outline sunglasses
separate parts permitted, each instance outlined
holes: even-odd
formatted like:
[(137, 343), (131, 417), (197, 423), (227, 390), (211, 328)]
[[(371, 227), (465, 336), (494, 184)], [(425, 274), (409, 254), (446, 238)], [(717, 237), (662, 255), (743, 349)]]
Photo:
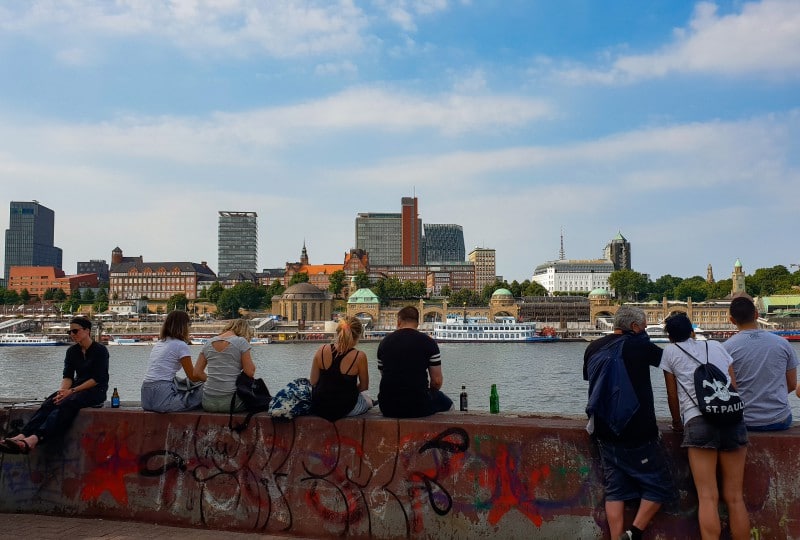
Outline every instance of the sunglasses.
[(81, 329), (71, 329), (67, 332), (70, 334), (76, 335)]

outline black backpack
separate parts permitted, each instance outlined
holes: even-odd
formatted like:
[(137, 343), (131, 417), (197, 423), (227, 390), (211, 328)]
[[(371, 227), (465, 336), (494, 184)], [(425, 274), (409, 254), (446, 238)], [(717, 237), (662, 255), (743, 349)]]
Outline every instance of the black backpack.
[(733, 425), (743, 420), (744, 404), (739, 395), (729, 383), (726, 375), (717, 367), (708, 361), (708, 344), (706, 341), (706, 362), (702, 362), (686, 351), (676, 343), (675, 345), (683, 352), (699, 364), (694, 373), (695, 399), (686, 388), (681, 385), (709, 423), (720, 426)]

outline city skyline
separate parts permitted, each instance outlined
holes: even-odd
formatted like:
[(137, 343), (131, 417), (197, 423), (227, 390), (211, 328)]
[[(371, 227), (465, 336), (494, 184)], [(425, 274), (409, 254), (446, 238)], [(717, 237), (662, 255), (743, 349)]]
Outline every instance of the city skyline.
[(5, 2), (0, 8), (0, 65), (6, 75), (0, 95), (0, 178), (8, 201), (38, 201), (55, 212), (55, 245), (63, 250), (63, 269), (74, 273), (77, 261), (108, 259), (114, 246), (149, 260), (206, 261), (217, 272), (217, 217), (220, 210), (258, 212), (258, 269), (279, 267), (296, 259), (305, 242), (313, 264), (338, 263), (353, 245), (352, 227), (359, 212), (397, 212), (401, 197), (418, 197), (421, 222), (461, 224), (467, 253), (477, 246), (496, 249), (497, 273), (510, 281), (529, 279), (538, 264), (558, 259), (562, 227), (566, 259), (595, 259), (618, 231), (631, 243), (632, 269), (650, 275), (705, 276), (708, 265), (725, 275), (738, 258), (748, 274), (758, 268), (800, 263), (800, 241), (793, 233), (798, 208), (793, 196), (800, 182), (800, 3), (787, 0), (631, 3), (543, 2), (395, 2), (173, 3), (168, 7), (154, 0), (118, 4), (89, 0), (67, 3), (38, 0)]

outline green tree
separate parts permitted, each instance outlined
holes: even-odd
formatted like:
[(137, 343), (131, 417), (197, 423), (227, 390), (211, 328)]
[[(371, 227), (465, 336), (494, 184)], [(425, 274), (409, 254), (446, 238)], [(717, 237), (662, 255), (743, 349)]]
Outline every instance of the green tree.
[(498, 280), (494, 280), (496, 281), (492, 283), (484, 286), (479, 296), (481, 298), (480, 303), (474, 305), (488, 305), (490, 299), (494, 292), (500, 288), (504, 288), (508, 289), (510, 287), (507, 282)]
[(59, 288), (58, 288), (54, 290), (53, 295), (53, 301), (58, 302), (62, 302), (66, 300), (67, 296), (63, 289)]
[(27, 289), (28, 288), (24, 288), (20, 291), (19, 296), (19, 298), (23, 304), (27, 304), (30, 302), (31, 296)]
[(188, 300), (187, 296), (183, 293), (178, 293), (173, 295), (167, 300), (166, 307), (167, 313), (175, 310), (181, 310), (188, 311)]
[(17, 304), (20, 300), (19, 294), (14, 290), (8, 290), (4, 292), (3, 304)]
[(461, 289), (452, 293), (449, 298), (449, 305), (454, 309), (458, 306), (476, 307), (485, 305), (481, 296), (472, 289)]
[(778, 265), (770, 268), (764, 268), (758, 269), (750, 276), (746, 277), (746, 283), (748, 291), (755, 296), (767, 296), (775, 294), (781, 290), (791, 290), (792, 282), (792, 275), (784, 265)]
[(308, 282), (309, 278), (308, 273), (304, 272), (298, 272), (291, 276), (289, 283), (289, 286), (299, 283)]
[(48, 288), (43, 294), (43, 300), (48, 301), (52, 300), (55, 289), (53, 288)]
[(645, 275), (635, 271), (626, 269), (622, 269), (611, 273), (609, 277), (609, 286), (614, 289), (617, 299), (637, 301), (639, 294), (644, 294), (648, 291), (649, 285), (648, 279)]
[(648, 300), (653, 300), (660, 301), (665, 297), (669, 299), (675, 299), (674, 290), (677, 285), (679, 285), (683, 278), (673, 276), (669, 274), (660, 277), (650, 284), (648, 292)]
[(96, 297), (93, 307), (94, 311), (98, 313), (102, 313), (108, 310), (108, 296), (106, 288), (100, 288)]
[(441, 290), (441, 296), (444, 297), (449, 297), (452, 293), (451, 289), (448, 285), (444, 285)]
[(539, 283), (534, 281), (529, 283), (525, 288), (523, 292), (523, 296), (548, 296), (548, 291), (544, 286)]
[(224, 319), (235, 318), (239, 316), (239, 309), (246, 309), (251, 310), (258, 309), (266, 305), (267, 288), (263, 286), (258, 286), (251, 282), (244, 282), (238, 284), (231, 288), (224, 290), (216, 304), (218, 316)]
[(83, 303), (93, 303), (95, 300), (95, 294), (93, 290), (89, 288), (86, 288), (82, 295), (81, 299)]
[(707, 288), (708, 294), (707, 299), (722, 299), (726, 297), (731, 293), (732, 289), (732, 279), (724, 279), (716, 282), (712, 284), (707, 284)]
[(329, 279), (329, 285), (328, 290), (336, 296), (340, 295), (346, 284), (347, 278), (345, 272), (342, 270), (336, 270), (330, 274)]
[(282, 295), (286, 288), (276, 279), (266, 288), (265, 297), (265, 302), (267, 306), (272, 306), (272, 297)]
[(362, 271), (354, 273), (353, 279), (356, 288), (359, 289), (365, 288), (369, 288), (371, 284), (368, 274)]
[(199, 300), (208, 300), (208, 291), (206, 286), (204, 285), (198, 293), (197, 298)]
[(523, 287), (517, 280), (513, 280), (509, 285), (508, 289), (516, 299), (522, 297)]
[(415, 299), (427, 297), (427, 289), (426, 284), (422, 281), (405, 281), (402, 286), (402, 298), (407, 299)]
[(678, 300), (685, 301), (689, 298), (696, 302), (704, 301), (708, 296), (708, 284), (704, 278), (699, 276), (695, 276), (684, 280), (674, 289), (675, 299)]
[(223, 286), (219, 281), (215, 281), (211, 286), (209, 286), (206, 292), (208, 301), (212, 303), (217, 303), (221, 295), (225, 290)]

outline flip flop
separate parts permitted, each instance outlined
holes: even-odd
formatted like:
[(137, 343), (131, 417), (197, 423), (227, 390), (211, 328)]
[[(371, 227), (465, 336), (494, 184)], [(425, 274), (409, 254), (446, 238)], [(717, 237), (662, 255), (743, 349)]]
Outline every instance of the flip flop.
[(24, 446), (17, 445), (17, 440), (7, 438), (0, 441), (0, 452), (11, 454), (28, 454), (31, 449), (28, 443), (24, 440), (19, 440)]

